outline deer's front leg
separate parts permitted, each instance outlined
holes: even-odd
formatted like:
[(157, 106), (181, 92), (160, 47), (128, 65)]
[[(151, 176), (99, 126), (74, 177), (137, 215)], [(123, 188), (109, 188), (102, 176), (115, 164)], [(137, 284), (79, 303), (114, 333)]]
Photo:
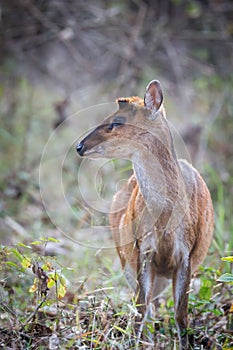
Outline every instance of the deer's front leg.
[[(152, 261), (153, 252), (140, 252), (138, 260), (137, 278), (138, 282), (137, 299), (138, 309), (139, 315), (137, 318), (137, 325), (136, 327), (138, 340), (137, 345), (139, 344), (140, 339), (151, 342), (152, 347), (154, 340), (154, 332), (151, 328), (151, 325), (154, 321), (154, 314), (155, 312), (153, 300), (153, 293), (155, 277), (154, 265)], [(148, 344), (146, 349), (149, 349)], [(150, 328), (148, 326), (150, 322)]]
[(150, 262), (146, 256), (141, 262), (139, 266), (138, 267), (137, 277), (138, 283), (137, 298), (138, 310), (142, 316), (142, 320), (144, 318), (148, 319), (153, 317), (152, 296), (153, 289), (154, 283), (154, 274), (153, 267)]
[(190, 263), (189, 259), (182, 261), (181, 262), (176, 270), (173, 275), (173, 294), (175, 305), (175, 318), (178, 331), (179, 343), (179, 350), (188, 350), (188, 337), (187, 333), (188, 319), (188, 292), (190, 283), (191, 275)]
[(154, 257), (156, 253), (154, 249), (156, 245), (154, 231), (150, 230), (137, 242), (138, 250), (137, 271), (138, 293), (137, 292), (138, 297), (139, 311), (142, 315), (144, 319), (149, 319), (153, 318), (154, 314), (154, 309), (152, 300), (153, 298), (154, 283), (156, 275), (155, 267), (154, 262)]

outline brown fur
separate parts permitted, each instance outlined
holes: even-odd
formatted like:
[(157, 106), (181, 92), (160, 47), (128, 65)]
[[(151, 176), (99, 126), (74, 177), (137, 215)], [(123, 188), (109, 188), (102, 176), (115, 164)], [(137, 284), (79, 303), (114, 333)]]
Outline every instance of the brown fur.
[[(189, 349), (188, 340), (186, 333), (188, 318), (188, 292), (191, 275), (206, 256), (212, 238), (213, 228), (213, 209), (210, 194), (204, 181), (196, 169), (184, 160), (178, 160), (175, 151), (171, 134), (162, 103), (163, 97), (160, 85), (157, 81), (152, 81), (147, 87), (144, 101), (137, 97), (118, 99), (119, 110), (109, 117), (80, 143), (78, 152), (82, 155), (94, 157), (126, 157), (132, 160), (134, 167), (134, 173), (123, 188), (114, 196), (110, 216), (110, 224), (117, 251), (120, 258), (122, 267), (129, 282), (136, 291), (138, 298), (139, 310), (142, 314), (144, 322), (153, 315), (153, 302), (166, 286), (170, 279), (173, 284), (173, 291), (175, 306), (175, 313), (180, 345), (180, 349)], [(115, 121), (119, 120), (119, 116), (125, 123), (112, 125)]]
[(143, 99), (139, 98), (141, 97), (135, 96), (131, 96), (133, 97), (126, 97), (128, 98), (122, 97), (123, 98), (119, 98), (115, 101), (119, 104), (121, 102), (123, 102), (133, 104), (140, 106), (143, 106)]

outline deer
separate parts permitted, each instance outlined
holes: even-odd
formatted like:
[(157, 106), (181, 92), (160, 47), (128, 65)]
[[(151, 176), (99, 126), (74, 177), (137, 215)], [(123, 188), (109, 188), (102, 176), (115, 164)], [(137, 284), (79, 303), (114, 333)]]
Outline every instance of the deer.
[(198, 171), (186, 160), (178, 158), (174, 143), (170, 124), (167, 119), (163, 101), (163, 94), (160, 82), (153, 79), (146, 87), (144, 99), (136, 96), (116, 99), (118, 110), (104, 119), (102, 123), (81, 140), (76, 147), (79, 156), (91, 158), (118, 158), (127, 159), (132, 162), (133, 174), (119, 191), (114, 195), (109, 216), (109, 220), (113, 238), (122, 268), (129, 283), (135, 291), (139, 321), (138, 338), (142, 335), (142, 324), (153, 319), (155, 314), (157, 300), (171, 282), (174, 302), (175, 320), (178, 334), (179, 350), (190, 349), (188, 337), (188, 300), (191, 278), (206, 256), (211, 243), (214, 227), (213, 206), (210, 193), (205, 182)]

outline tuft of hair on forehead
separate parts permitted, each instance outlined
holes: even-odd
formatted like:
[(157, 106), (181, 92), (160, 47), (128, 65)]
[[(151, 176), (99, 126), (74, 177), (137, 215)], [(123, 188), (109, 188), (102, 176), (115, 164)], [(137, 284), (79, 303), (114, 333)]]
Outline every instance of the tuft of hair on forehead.
[(122, 97), (117, 99), (116, 101), (119, 105), (120, 108), (123, 108), (132, 105), (142, 107), (144, 106), (144, 102), (143, 99), (137, 96), (133, 96), (131, 97)]

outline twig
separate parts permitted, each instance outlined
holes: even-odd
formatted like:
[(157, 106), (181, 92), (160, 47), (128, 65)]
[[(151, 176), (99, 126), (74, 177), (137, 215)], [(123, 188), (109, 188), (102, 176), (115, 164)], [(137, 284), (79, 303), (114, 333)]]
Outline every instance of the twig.
[(87, 295), (90, 295), (100, 293), (105, 293), (105, 291), (113, 290), (116, 288), (114, 287), (104, 287), (106, 288), (102, 288), (96, 289), (92, 291), (86, 292)]
[(26, 320), (23, 324), (22, 327), (23, 328), (33, 319), (41, 306), (45, 301), (47, 299), (47, 295), (45, 296), (44, 296), (43, 300), (38, 305), (33, 312)]
[(35, 4), (33, 4), (31, 0), (20, 0), (20, 1), (24, 6), (28, 8), (32, 15), (38, 20), (48, 29), (62, 42), (69, 52), (71, 56), (74, 60), (79, 66), (81, 64), (85, 70), (90, 71), (91, 67), (91, 66), (87, 61), (75, 48), (70, 41), (65, 39), (62, 35), (59, 35), (61, 32), (60, 28), (48, 19), (40, 10)]

